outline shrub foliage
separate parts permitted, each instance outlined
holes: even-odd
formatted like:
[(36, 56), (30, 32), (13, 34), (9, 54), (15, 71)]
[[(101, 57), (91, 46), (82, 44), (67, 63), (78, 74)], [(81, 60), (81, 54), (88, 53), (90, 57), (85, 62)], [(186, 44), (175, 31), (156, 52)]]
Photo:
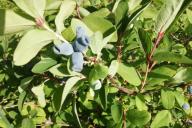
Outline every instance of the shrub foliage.
[(0, 113), (0, 127), (6, 128), (19, 127), (25, 128), (44, 127), (51, 127), (55, 128), (64, 127), (83, 127), (132, 128), (138, 128), (149, 127), (154, 128), (171, 127), (175, 128), (180, 127), (190, 127), (192, 124), (192, 107), (191, 109), (192, 81), (192, 7), (190, 4), (192, 0), (0, 0)]

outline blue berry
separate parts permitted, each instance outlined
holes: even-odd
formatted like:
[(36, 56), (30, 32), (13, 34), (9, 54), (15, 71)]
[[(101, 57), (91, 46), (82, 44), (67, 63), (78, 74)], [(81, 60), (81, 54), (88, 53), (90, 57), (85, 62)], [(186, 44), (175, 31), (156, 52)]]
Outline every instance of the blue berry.
[(185, 110), (189, 110), (190, 109), (190, 105), (188, 103), (184, 103), (182, 106), (183, 109)]
[(192, 94), (192, 86), (188, 86), (188, 88), (187, 89), (189, 94)]
[(84, 29), (81, 27), (77, 27), (76, 32), (77, 38), (73, 44), (73, 47), (75, 52), (83, 52), (88, 46), (90, 42), (90, 39), (89, 38), (85, 33)]
[(83, 52), (88, 46), (89, 45), (89, 41), (88, 37), (83, 37), (81, 38), (77, 38), (75, 42), (73, 43), (73, 47), (75, 52)]
[(59, 45), (54, 46), (53, 49), (56, 54), (60, 55), (64, 55), (68, 56), (72, 54), (74, 51), (72, 45), (69, 43), (63, 42), (65, 43), (63, 43)]
[(77, 38), (80, 38), (84, 36), (85, 34), (86, 36), (85, 32), (86, 33), (84, 29), (82, 28), (84, 27), (78, 26), (76, 29), (76, 34)]
[(81, 52), (74, 52), (71, 57), (72, 59), (71, 58), (72, 62), (72, 70), (77, 72), (81, 72), (83, 68), (83, 62), (84, 64), (83, 55)]

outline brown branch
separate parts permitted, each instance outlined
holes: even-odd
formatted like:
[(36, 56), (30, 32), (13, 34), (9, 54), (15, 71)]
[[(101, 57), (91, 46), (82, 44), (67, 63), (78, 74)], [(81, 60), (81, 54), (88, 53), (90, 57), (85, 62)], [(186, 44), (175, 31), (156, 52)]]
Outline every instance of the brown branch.
[(123, 128), (127, 128), (126, 119), (126, 110), (124, 110), (123, 113)]
[(150, 66), (150, 63), (147, 63), (146, 72), (145, 71), (144, 81), (143, 79), (141, 87), (140, 92), (143, 92), (143, 90), (145, 86), (148, 75)]
[(77, 15), (80, 20), (82, 20), (82, 18), (80, 14), (79, 7), (79, 5), (77, 3), (76, 9)]
[(160, 42), (164, 35), (164, 32), (159, 32), (157, 38), (153, 47), (150, 53), (148, 53), (150, 54), (145, 56), (147, 56), (147, 60), (145, 61), (147, 61), (147, 65), (145, 75), (143, 80), (142, 83), (140, 91), (141, 92), (145, 91), (144, 90), (144, 89), (147, 79), (149, 73), (156, 64), (156, 60), (155, 62), (153, 61), (152, 60), (153, 54), (154, 56), (155, 51), (157, 48)]
[(124, 87), (119, 86), (114, 79), (115, 78), (113, 78), (110, 76), (108, 76), (108, 77), (110, 81), (112, 86), (118, 89), (120, 92), (125, 93), (129, 95), (134, 95), (136, 92), (136, 90), (129, 89)]
[(148, 61), (151, 61), (152, 57), (153, 56), (155, 51), (159, 44), (164, 35), (164, 33), (163, 32), (159, 32), (156, 40), (153, 48), (151, 51), (150, 55), (149, 53)]
[(121, 40), (123, 36), (123, 33), (120, 33), (118, 38), (117, 45), (117, 58), (118, 62), (121, 62), (122, 54), (122, 47)]

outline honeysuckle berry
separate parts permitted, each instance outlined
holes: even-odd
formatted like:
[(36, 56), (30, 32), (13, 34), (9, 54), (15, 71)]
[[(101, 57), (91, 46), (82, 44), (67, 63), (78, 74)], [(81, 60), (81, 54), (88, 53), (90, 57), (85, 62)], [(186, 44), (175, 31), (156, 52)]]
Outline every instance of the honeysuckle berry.
[(71, 57), (72, 65), (72, 70), (77, 72), (81, 72), (83, 68), (83, 62), (84, 64), (83, 55), (81, 52), (74, 52)]
[(76, 32), (77, 37), (73, 44), (74, 51), (77, 52), (83, 52), (88, 46), (90, 42), (90, 40), (88, 36), (86, 35), (85, 30), (81, 27), (77, 27)]
[(72, 54), (74, 51), (72, 45), (69, 43), (63, 42), (65, 43), (63, 43), (59, 45), (54, 46), (53, 49), (56, 54), (60, 55), (64, 55), (68, 56)]
[(190, 105), (188, 103), (184, 103), (182, 106), (183, 109), (185, 110), (189, 110), (190, 109)]
[(83, 27), (79, 26), (76, 28), (76, 38), (80, 38), (84, 36), (85, 35), (86, 35), (85, 29)]
[(188, 88), (187, 89), (189, 94), (192, 94), (192, 86), (188, 86)]

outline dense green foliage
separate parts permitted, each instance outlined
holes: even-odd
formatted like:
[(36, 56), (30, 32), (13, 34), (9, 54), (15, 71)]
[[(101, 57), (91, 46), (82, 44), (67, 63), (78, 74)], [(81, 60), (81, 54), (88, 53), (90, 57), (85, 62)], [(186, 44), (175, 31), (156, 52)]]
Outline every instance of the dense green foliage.
[[(192, 102), (191, 100), (192, 90), (192, 11), (191, 0), (0, 0), (0, 127), (6, 128), (19, 127), (17, 128), (51, 127), (55, 128), (66, 127), (90, 127), (98, 128), (102, 127), (113, 128), (142, 128), (146, 127), (157, 128), (167, 127), (176, 128), (186, 127), (187, 128), (192, 126)], [(79, 27), (84, 29), (79, 34), (77, 30)]]

